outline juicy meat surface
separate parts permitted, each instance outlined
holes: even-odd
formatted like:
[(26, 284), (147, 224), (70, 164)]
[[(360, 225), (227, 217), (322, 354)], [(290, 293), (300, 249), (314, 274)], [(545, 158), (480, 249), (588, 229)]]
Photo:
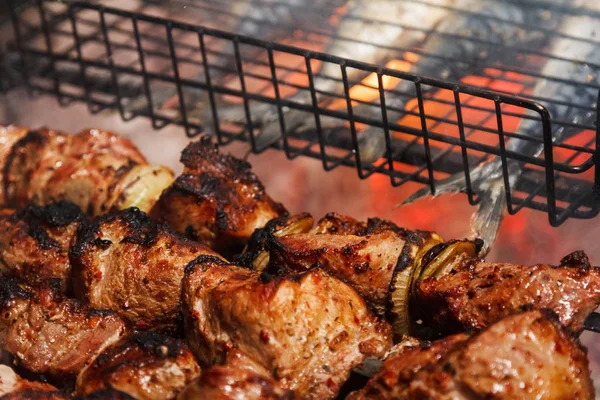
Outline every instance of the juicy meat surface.
[(255, 371), (270, 373), (284, 388), (293, 390), (299, 397), (321, 399), (334, 397), (354, 367), (368, 357), (381, 357), (391, 346), (391, 328), (370, 312), (365, 302), (355, 290), (318, 268), (301, 274), (275, 277), (238, 267), (213, 257), (200, 257), (187, 267), (183, 287), (184, 318), (188, 342), (202, 365), (229, 364), (237, 365), (246, 364)]
[(255, 230), (264, 226), (269, 220), (283, 215), (286, 211), (282, 205), (273, 201), (265, 192), (263, 185), (252, 171), (250, 164), (230, 155), (221, 154), (215, 145), (207, 137), (198, 141), (190, 143), (182, 152), (181, 160), (184, 165), (184, 171), (162, 195), (151, 213), (152, 216), (169, 224), (178, 232), (203, 243), (223, 254), (239, 252)]
[(182, 341), (166, 335), (152, 332), (135, 333), (109, 348), (95, 359), (96, 360), (80, 374), (77, 380), (77, 393), (83, 395), (93, 393), (104, 389), (113, 388), (126, 393), (137, 399), (173, 399), (189, 383), (200, 375), (200, 369), (192, 353)]
[(50, 278), (60, 279), (62, 291), (67, 289), (71, 269), (68, 254), (74, 240), (77, 229), (84, 217), (80, 209), (74, 204), (62, 201), (44, 206), (37, 206), (30, 204), (21, 209), (17, 212), (0, 214), (0, 271), (5, 275), (15, 275), (21, 278), (28, 284), (37, 285)]
[(291, 400), (295, 398), (293, 392), (284, 389), (271, 377), (255, 373), (246, 369), (237, 368), (228, 366), (214, 366), (203, 372), (200, 378), (192, 383), (178, 396), (178, 400)]
[(525, 266), (510, 264), (480, 262), (467, 265), (440, 278), (428, 278), (418, 284), (414, 309), (418, 318), (435, 331), (443, 334), (457, 332), (472, 328), (481, 329), (508, 315), (519, 311), (526, 306), (550, 309), (557, 313), (562, 324), (574, 332), (582, 331), (585, 318), (600, 305), (600, 269), (591, 267), (586, 256), (581, 252), (575, 252), (565, 257), (558, 267), (546, 265)]
[(165, 226), (156, 224), (145, 214), (134, 208), (108, 214), (81, 226), (70, 255), (73, 271), (73, 288), (77, 297), (90, 303), (93, 307), (113, 309), (130, 325), (140, 328), (174, 327), (180, 319), (181, 311), (180, 305), (181, 285), (185, 267), (189, 262), (201, 255), (219, 256), (203, 245), (175, 235)]
[(302, 233), (279, 237), (271, 237), (266, 246), (269, 251), (271, 265), (269, 270), (281, 272), (296, 271), (305, 271), (317, 266), (323, 267), (333, 275), (354, 287), (374, 308), (380, 317), (384, 315), (389, 293), (389, 288), (393, 274), (406, 243), (404, 238), (394, 231), (390, 230), (381, 231), (363, 236), (345, 234), (318, 234)]
[(433, 343), (430, 347), (406, 349), (386, 360), (382, 369), (363, 390), (353, 395), (350, 399), (508, 399), (594, 399), (594, 392), (586, 354), (577, 341), (561, 325), (551, 311), (535, 310), (508, 317), (490, 326), (483, 331), (465, 340), (464, 335), (453, 336)]
[(0, 281), (0, 346), (13, 355), (21, 366), (33, 372), (47, 374), (57, 379), (69, 380), (106, 348), (117, 341), (124, 332), (124, 324), (116, 314), (110, 311), (92, 309), (75, 300), (63, 297), (53, 287), (45, 285), (34, 289), (22, 283), (16, 278), (3, 277)]
[(462, 343), (468, 339), (468, 334), (457, 334), (432, 342), (409, 341), (409, 343), (400, 342), (390, 351), (391, 355), (385, 360), (381, 368), (374, 377), (370, 379), (366, 386), (358, 392), (355, 392), (349, 396), (348, 400), (372, 399), (408, 399), (408, 392), (409, 386), (416, 373), (427, 366), (436, 364), (446, 354), (457, 345)]
[(133, 169), (138, 165), (147, 165), (146, 160), (130, 141), (111, 132), (95, 130), (87, 130), (75, 135), (70, 135), (50, 130), (39, 130), (29, 132), (13, 145), (4, 162), (4, 184), (6, 204), (12, 207), (21, 207), (31, 200), (41, 205), (58, 200), (69, 200), (76, 204), (89, 215), (97, 215), (108, 211), (119, 203), (119, 196), (124, 188), (120, 188), (118, 184)]
[(0, 206), (6, 204), (5, 193), (5, 186), (4, 167), (14, 145), (18, 141), (28, 133), (28, 129), (17, 126), (12, 125), (8, 126), (0, 126)]
[(5, 400), (62, 400), (68, 398), (55, 387), (49, 384), (35, 381), (31, 381), (24, 379), (17, 375), (13, 369), (6, 365), (0, 365), (0, 399)]
[(317, 222), (311, 232), (312, 233), (320, 234), (351, 235), (364, 236), (382, 232), (392, 231), (397, 233), (401, 237), (406, 237), (408, 231), (387, 220), (382, 220), (378, 218), (369, 218), (366, 222), (358, 221), (351, 217), (339, 214), (335, 212), (330, 212)]

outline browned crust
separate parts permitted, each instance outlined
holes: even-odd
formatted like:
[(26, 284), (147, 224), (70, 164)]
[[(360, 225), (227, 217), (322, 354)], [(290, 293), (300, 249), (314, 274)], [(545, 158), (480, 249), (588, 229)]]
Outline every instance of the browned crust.
[(134, 395), (142, 393), (158, 398), (171, 397), (181, 390), (190, 382), (199, 376), (200, 369), (192, 353), (184, 342), (171, 336), (150, 331), (136, 332), (110, 348), (96, 358), (90, 366), (80, 374), (77, 384), (77, 393), (86, 394), (112, 388)]
[(182, 152), (181, 160), (184, 165), (184, 171), (162, 195), (151, 212), (152, 217), (168, 223), (179, 233), (200, 241), (222, 253), (228, 254), (238, 252), (250, 237), (256, 228), (262, 228), (267, 221), (285, 214), (286, 210), (281, 204), (274, 201), (267, 195), (261, 182), (251, 170), (251, 164), (227, 154), (222, 154), (208, 136), (200, 140), (189, 144)]

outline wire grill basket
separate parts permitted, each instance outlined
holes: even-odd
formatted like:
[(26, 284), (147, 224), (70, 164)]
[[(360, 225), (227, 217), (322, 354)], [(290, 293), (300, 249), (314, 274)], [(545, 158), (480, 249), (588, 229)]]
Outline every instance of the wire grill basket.
[[(531, 89), (539, 79), (562, 79), (568, 84), (596, 92), (600, 87), (577, 77), (544, 77), (534, 67), (553, 56), (537, 49), (515, 47), (491, 39), (404, 27), (425, 39), (434, 35), (469, 42), (483, 42), (487, 48), (498, 46), (522, 62), (508, 67), (479, 57), (475, 64), (462, 56), (442, 60), (450, 65), (464, 65), (470, 76), (455, 80), (429, 78), (395, 68), (415, 59), (441, 58), (420, 48), (390, 48), (397, 52), (397, 63), (388, 68), (343, 58), (324, 52), (327, 42), (339, 39), (327, 23), (343, 2), (324, 1), (319, 13), (312, 11), (311, 24), (295, 30), (289, 21), (238, 15), (212, 1), (179, 1), (182, 7), (198, 8), (207, 24), (197, 25), (156, 12), (159, 3), (144, 1), (134, 10), (107, 7), (95, 2), (37, 0), (23, 5), (11, 0), (6, 5), (13, 35), (3, 54), (3, 91), (16, 82), (24, 84), (32, 92), (53, 93), (64, 106), (73, 101), (85, 101), (92, 113), (114, 108), (126, 120), (139, 116), (149, 117), (157, 129), (169, 124), (180, 124), (191, 138), (203, 132), (214, 132), (222, 145), (234, 140), (248, 141), (256, 154), (268, 148), (281, 149), (290, 159), (302, 155), (320, 159), (327, 171), (342, 165), (355, 167), (361, 179), (375, 173), (386, 174), (395, 187), (411, 180), (428, 186), (433, 194), (439, 181), (452, 174), (464, 173), (469, 201), (474, 205), (478, 199), (469, 177), (475, 165), (493, 156), (501, 158), (509, 213), (515, 213), (524, 207), (545, 211), (554, 227), (571, 218), (590, 218), (598, 215), (600, 204), (595, 192), (600, 181), (598, 146), (600, 126), (551, 119), (550, 109), (561, 100), (533, 97)], [(365, 156), (360, 135), (367, 125), (383, 138), (385, 151), (375, 161)], [(267, 105), (279, 134), (273, 141), (263, 141), (257, 104)], [(543, 151), (538, 157), (508, 150), (505, 144), (515, 138), (543, 143)], [(525, 137), (518, 132), (518, 123), (526, 118), (537, 122), (541, 136)], [(526, 171), (515, 187), (510, 187), (507, 173), (511, 162), (519, 161)], [(290, 109), (305, 112), (306, 128), (293, 130), (287, 115)], [(553, 134), (558, 126), (580, 131), (567, 141), (553, 141)], [(244, 111), (242, 121), (224, 120), (222, 109), (235, 106)], [(231, 18), (242, 33), (256, 33), (273, 41), (213, 28), (231, 26)], [(315, 82), (334, 81), (341, 91), (323, 91)], [(324, 65), (336, 66), (337, 76), (323, 76)], [(597, 106), (570, 105), (595, 114)], [(277, 38), (270, 38), (260, 30), (264, 23)], [(552, 30), (532, 27), (548, 36)], [(261, 0), (271, 8), (276, 1)], [(163, 107), (169, 100), (174, 107)], [(419, 4), (427, 1), (405, 0)], [(174, 95), (166, 100), (164, 92)], [(467, 14), (468, 10), (451, 10)]]

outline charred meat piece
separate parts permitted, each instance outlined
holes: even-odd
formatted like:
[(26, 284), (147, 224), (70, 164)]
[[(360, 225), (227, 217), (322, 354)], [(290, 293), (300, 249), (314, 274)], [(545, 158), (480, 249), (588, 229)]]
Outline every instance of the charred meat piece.
[(302, 233), (279, 237), (271, 236), (268, 240), (266, 246), (269, 252), (270, 264), (269, 271), (276, 273), (286, 273), (292, 271), (305, 271), (316, 266), (323, 267), (335, 276), (353, 286), (374, 308), (380, 317), (384, 315), (389, 295), (389, 288), (395, 269), (401, 266), (400, 259), (405, 248), (406, 238), (403, 231), (398, 231), (390, 229), (381, 229), (370, 231), (365, 227), (356, 229), (352, 234), (346, 234), (349, 228), (342, 228), (345, 234), (322, 234)]
[(73, 397), (74, 400), (136, 400), (135, 398), (126, 393), (117, 390), (115, 389), (111, 388), (109, 389), (105, 389), (85, 395), (81, 395)]
[(67, 288), (71, 269), (68, 257), (68, 253), (73, 243), (80, 222), (84, 220), (84, 215), (77, 206), (68, 202), (63, 201), (43, 206), (36, 206), (31, 203), (15, 213), (7, 213), (0, 215), (0, 269), (4, 275), (15, 275), (20, 277), (28, 284), (37, 285), (50, 278), (56, 278), (60, 280), (63, 292)]
[(425, 347), (406, 348), (386, 360), (381, 371), (373, 378), (363, 390), (350, 396), (351, 400), (368, 399), (564, 399), (594, 399), (594, 393), (586, 354), (579, 344), (560, 324), (552, 311), (535, 310), (508, 317), (490, 326), (480, 333), (466, 339), (464, 334), (448, 337)]
[(26, 380), (17, 375), (13, 369), (5, 365), (0, 365), (0, 399), (5, 400), (60, 400), (67, 399), (67, 396), (65, 395), (55, 387), (49, 384), (40, 382)]
[(575, 252), (565, 257), (558, 267), (547, 265), (523, 266), (519, 265), (481, 262), (467, 263), (461, 268), (439, 278), (426, 278), (417, 285), (415, 303), (415, 318), (423, 320), (425, 324), (435, 332), (445, 334), (462, 331), (466, 329), (481, 329), (506, 316), (519, 311), (524, 307), (547, 308), (557, 313), (562, 324), (575, 333), (583, 328), (583, 320), (600, 305), (600, 269), (590, 266), (587, 257), (583, 252)]
[(400, 237), (404, 237), (408, 234), (406, 230), (389, 221), (378, 219), (380, 218), (369, 218), (366, 223), (358, 221), (351, 217), (342, 215), (335, 212), (332, 212), (325, 215), (315, 226), (310, 233), (324, 234), (351, 235), (363, 236), (388, 231), (395, 231)]
[(167, 328), (174, 327), (180, 319), (181, 284), (185, 267), (190, 261), (203, 254), (217, 256), (217, 254), (201, 244), (175, 235), (165, 226), (155, 224), (146, 214), (135, 208), (108, 214), (80, 227), (76, 242), (71, 251), (70, 258), (73, 270), (73, 284), (75, 296), (88, 302), (94, 307), (115, 310), (128, 324), (142, 329), (163, 327)]
[(4, 167), (14, 145), (18, 141), (28, 133), (28, 129), (12, 125), (10, 126), (0, 126), (0, 206), (6, 203), (4, 192), (5, 191), (4, 172)]
[[(188, 342), (202, 365), (228, 364), (236, 366), (244, 364), (256, 371), (270, 373), (284, 388), (292, 390), (302, 398), (333, 398), (354, 367), (369, 357), (381, 357), (391, 346), (391, 328), (371, 313), (361, 296), (353, 289), (321, 269), (315, 269), (299, 274), (275, 277), (228, 264), (218, 258), (202, 256), (192, 262), (186, 269), (183, 288), (184, 318)], [(232, 359), (232, 353), (236, 353), (237, 359)]]
[(281, 237), (293, 234), (309, 232), (312, 228), (314, 223), (313, 217), (307, 213), (290, 216), (286, 215), (272, 220), (267, 223), (264, 228), (256, 229), (250, 238), (242, 254), (238, 255), (235, 260), (238, 264), (258, 271), (262, 271), (268, 266), (270, 257), (266, 246), (270, 236)]
[(293, 392), (284, 389), (271, 377), (254, 373), (245, 369), (226, 366), (216, 366), (203, 371), (201, 377), (190, 385), (178, 396), (178, 400), (291, 400), (295, 398)]
[(3, 277), (0, 281), (0, 345), (14, 356), (20, 365), (32, 372), (46, 374), (54, 378), (68, 381), (107, 347), (118, 341), (124, 331), (124, 324), (116, 314), (110, 311), (93, 309), (83, 305), (76, 300), (65, 298), (48, 284), (34, 289), (22, 283), (16, 278)]
[(136, 205), (144, 206), (146, 210), (154, 203), (164, 188), (170, 184), (173, 178), (172, 172), (164, 168), (148, 166), (146, 160), (129, 140), (106, 131), (90, 130), (73, 135), (47, 130), (29, 132), (12, 146), (3, 166), (6, 204), (12, 207), (21, 207), (31, 200), (41, 205), (58, 200), (69, 200), (76, 204), (89, 215), (97, 215), (113, 209), (119, 209)]
[(391, 355), (385, 360), (381, 368), (363, 389), (350, 395), (348, 400), (371, 399), (408, 399), (408, 387), (417, 372), (426, 367), (435, 364), (458, 344), (465, 342), (469, 336), (465, 334), (457, 334), (433, 342), (408, 340), (409, 343), (400, 342), (390, 351)]
[(95, 359), (96, 360), (80, 374), (77, 381), (77, 393), (84, 395), (96, 392), (103, 389), (113, 388), (126, 393), (137, 399), (173, 399), (189, 383), (200, 375), (200, 369), (193, 355), (184, 343), (179, 340), (169, 336), (153, 332), (140, 332), (134, 334), (109, 348)]
[(239, 252), (255, 230), (264, 226), (269, 220), (284, 215), (286, 211), (282, 205), (273, 201), (266, 193), (259, 179), (252, 173), (250, 164), (229, 155), (221, 154), (208, 136), (198, 141), (190, 143), (183, 151), (181, 160), (184, 165), (184, 172), (175, 181), (172, 186), (165, 190), (151, 213), (152, 216), (169, 224), (178, 232), (203, 243), (225, 255)]

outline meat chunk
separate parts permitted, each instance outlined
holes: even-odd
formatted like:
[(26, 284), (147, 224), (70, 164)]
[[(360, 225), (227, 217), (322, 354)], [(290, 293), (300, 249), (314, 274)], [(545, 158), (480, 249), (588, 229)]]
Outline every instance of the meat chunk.
[(291, 400), (295, 398), (292, 391), (283, 389), (273, 378), (259, 374), (254, 373), (249, 370), (226, 366), (215, 366), (203, 372), (201, 377), (190, 385), (178, 396), (178, 400)]
[(75, 400), (135, 400), (135, 398), (126, 393), (117, 390), (112, 388), (100, 390), (96, 392), (85, 395), (80, 395), (73, 398)]
[(0, 365), (0, 399), (5, 400), (28, 400), (32, 399), (39, 400), (62, 400), (68, 398), (55, 387), (49, 384), (40, 382), (26, 380), (17, 375), (13, 369), (5, 365)]
[(74, 240), (77, 229), (84, 217), (80, 209), (72, 203), (62, 201), (44, 206), (37, 206), (30, 204), (15, 213), (5, 213), (0, 216), (0, 270), (5, 275), (17, 275), (27, 283), (34, 285), (40, 284), (50, 278), (60, 279), (62, 291), (66, 290), (71, 270), (68, 254)]
[(3, 277), (0, 281), (0, 346), (10, 352), (23, 367), (35, 373), (47, 374), (53, 378), (69, 380), (106, 348), (117, 341), (124, 332), (124, 324), (117, 315), (109, 311), (92, 309), (75, 300), (63, 297), (53, 287), (45, 285), (35, 289), (25, 285), (16, 278)]
[(573, 332), (581, 331), (585, 318), (600, 305), (600, 269), (591, 267), (585, 255), (581, 252), (576, 252), (563, 259), (558, 267), (547, 265), (524, 266), (509, 264), (478, 262), (468, 263), (463, 267), (439, 278), (427, 278), (417, 285), (415, 305), (415, 318), (420, 319), (434, 331), (445, 334), (462, 331), (466, 329), (481, 329), (506, 316), (519, 311), (526, 306), (551, 309), (557, 313), (561, 322)]
[[(183, 287), (184, 318), (188, 342), (203, 366), (218, 364), (250, 365), (253, 371), (269, 373), (285, 388), (304, 398), (333, 398), (354, 367), (369, 357), (381, 357), (391, 345), (391, 328), (370, 312), (365, 302), (355, 290), (320, 269), (315, 269), (300, 274), (276, 277), (228, 264), (218, 258), (201, 256), (187, 267)], [(232, 361), (232, 353), (242, 355)]]
[(5, 205), (6, 201), (5, 196), (5, 178), (4, 167), (15, 143), (19, 141), (24, 136), (28, 133), (28, 129), (17, 126), (12, 125), (8, 126), (0, 126), (0, 206)]
[(266, 247), (268, 241), (271, 236), (280, 237), (286, 236), (291, 234), (306, 233), (312, 229), (314, 222), (313, 217), (307, 213), (290, 216), (287, 215), (270, 220), (263, 228), (256, 229), (250, 238), (242, 254), (236, 256), (235, 261), (240, 265), (259, 271), (264, 270), (269, 264), (270, 255)]
[(383, 368), (362, 391), (351, 396), (352, 400), (367, 399), (547, 399), (594, 399), (594, 392), (586, 354), (579, 344), (560, 324), (552, 311), (534, 310), (505, 318), (465, 341), (464, 335), (453, 336), (434, 343), (429, 347), (406, 349), (386, 360)]
[(77, 393), (84, 395), (99, 391), (104, 389), (113, 388), (126, 393), (137, 399), (173, 399), (188, 384), (199, 376), (200, 369), (193, 355), (184, 343), (172, 337), (152, 332), (140, 332), (133, 335), (112, 346), (96, 358), (94, 362), (79, 375), (77, 382)]
[(166, 222), (178, 232), (205, 244), (226, 256), (240, 251), (255, 230), (264, 226), (269, 220), (283, 215), (286, 211), (282, 205), (273, 201), (266, 193), (259, 179), (250, 171), (251, 165), (230, 155), (221, 154), (208, 136), (198, 141), (190, 143), (183, 151), (181, 160), (184, 165), (184, 171), (162, 195), (151, 213), (152, 216)]
[(320, 265), (335, 276), (347, 282), (357, 289), (375, 309), (379, 315), (383, 316), (385, 311), (391, 279), (404, 247), (405, 241), (394, 232), (389, 231), (366, 236), (346, 235), (327, 235), (297, 234), (276, 238), (271, 238), (267, 245), (269, 251), (272, 268), (278, 271), (305, 271)]
[(408, 343), (400, 342), (390, 351), (391, 355), (385, 360), (381, 368), (362, 390), (354, 393), (349, 396), (348, 400), (371, 399), (409, 399), (408, 388), (416, 373), (427, 366), (436, 364), (439, 360), (457, 345), (462, 343), (468, 339), (468, 334), (458, 334), (433, 342), (421, 342), (412, 340)]
[(94, 307), (115, 310), (129, 325), (144, 329), (149, 328), (170, 328), (175, 326), (180, 318), (181, 311), (180, 307), (181, 285), (185, 267), (190, 261), (201, 255), (218, 255), (200, 243), (193, 242), (171, 233), (167, 227), (155, 224), (147, 215), (134, 207), (119, 212), (107, 214), (81, 226), (70, 257), (73, 268), (73, 284), (75, 296), (88, 302)]
[(69, 200), (76, 204), (89, 215), (97, 215), (113, 209), (119, 209), (136, 205), (145, 206), (147, 210), (156, 200), (164, 188), (172, 182), (174, 176), (170, 170), (160, 167), (149, 167), (145, 159), (130, 141), (109, 132), (94, 129), (71, 135), (49, 130), (31, 131), (13, 145), (4, 165), (4, 179), (6, 204), (13, 207), (20, 207), (30, 201), (43, 204), (58, 200)]
[(350, 235), (364, 236), (387, 231), (394, 231), (401, 237), (406, 237), (408, 233), (406, 229), (402, 228), (391, 222), (377, 218), (369, 218), (366, 222), (358, 221), (351, 217), (342, 215), (335, 212), (330, 212), (317, 222), (311, 233), (321, 234)]
[(273, 273), (281, 273), (305, 271), (316, 266), (322, 267), (337, 277), (353, 286), (374, 308), (379, 315), (383, 317), (388, 301), (390, 284), (395, 270), (401, 267), (400, 259), (406, 246), (408, 232), (390, 223), (372, 218), (366, 224), (333, 213), (328, 215), (309, 233), (302, 233), (280, 236), (270, 235), (264, 247), (269, 251), (270, 261), (269, 271)]

